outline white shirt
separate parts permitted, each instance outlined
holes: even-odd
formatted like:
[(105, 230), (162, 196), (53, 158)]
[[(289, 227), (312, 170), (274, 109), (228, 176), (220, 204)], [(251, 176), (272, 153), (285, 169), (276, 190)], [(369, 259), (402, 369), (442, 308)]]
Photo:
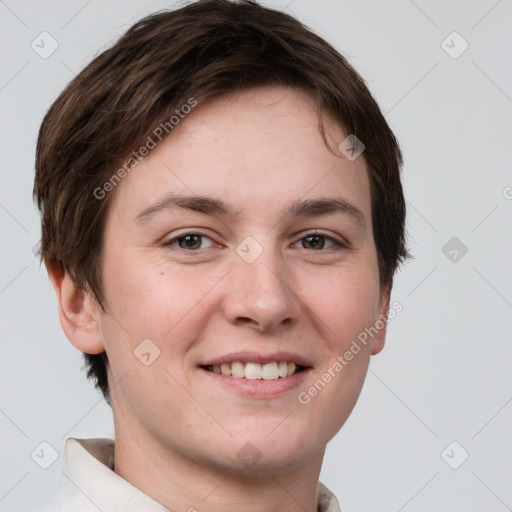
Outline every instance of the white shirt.
[[(169, 510), (151, 498), (113, 471), (114, 465), (114, 440), (101, 438), (91, 439), (66, 438), (64, 460), (58, 484), (58, 496), (54, 498), (45, 505), (33, 512), (169, 512)], [(341, 512), (337, 499), (331, 491), (318, 481), (318, 512)]]

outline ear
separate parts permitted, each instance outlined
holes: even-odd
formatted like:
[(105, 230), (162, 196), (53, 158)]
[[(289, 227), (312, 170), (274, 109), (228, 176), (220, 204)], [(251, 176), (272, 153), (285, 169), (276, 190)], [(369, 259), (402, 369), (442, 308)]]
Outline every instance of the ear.
[(60, 261), (52, 260), (46, 262), (47, 270), (57, 296), (60, 322), (67, 337), (76, 348), (83, 352), (93, 354), (102, 353), (105, 349), (99, 327), (99, 314), (98, 307), (91, 297), (91, 293), (83, 290), (77, 286), (64, 266)]
[(372, 344), (371, 355), (375, 355), (382, 351), (384, 347), (385, 341), (389, 307), (391, 290), (391, 286), (386, 286), (383, 290), (381, 294), (379, 309), (379, 316), (376, 322), (375, 327), (379, 330), (372, 340)]

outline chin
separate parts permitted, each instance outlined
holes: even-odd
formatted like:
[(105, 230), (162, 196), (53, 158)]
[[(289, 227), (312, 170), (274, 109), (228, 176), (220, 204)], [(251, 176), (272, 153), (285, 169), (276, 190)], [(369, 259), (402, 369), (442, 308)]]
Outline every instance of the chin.
[(312, 457), (319, 451), (319, 446), (315, 447), (310, 439), (305, 435), (293, 435), (289, 432), (280, 433), (274, 421), (272, 428), (250, 433), (246, 430), (245, 436), (235, 437), (229, 442), (230, 446), (225, 448), (235, 456), (226, 462), (230, 465), (235, 466), (237, 471), (249, 472), (253, 475), (284, 472), (303, 466)]

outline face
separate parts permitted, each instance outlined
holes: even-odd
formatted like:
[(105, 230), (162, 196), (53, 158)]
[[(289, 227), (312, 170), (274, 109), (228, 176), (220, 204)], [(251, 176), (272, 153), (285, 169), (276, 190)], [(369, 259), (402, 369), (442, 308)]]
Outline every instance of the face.
[[(386, 308), (386, 296), (380, 292), (376, 250), (371, 225), (370, 185), (363, 155), (351, 162), (336, 147), (348, 135), (326, 118), (326, 134), (336, 154), (329, 152), (320, 135), (315, 102), (306, 93), (279, 86), (249, 90), (198, 106), (117, 185), (105, 224), (102, 273), (108, 313), (98, 313), (101, 337), (110, 362), (109, 374), (117, 436), (125, 435), (159, 449), (159, 453), (226, 469), (247, 467), (247, 455), (259, 460), (253, 470), (299, 467), (319, 453), (345, 422), (360, 394), (371, 354), (382, 350), (385, 329), (352, 352), (350, 360), (344, 356), (365, 329), (374, 326)], [(292, 375), (293, 363), (306, 368)]]

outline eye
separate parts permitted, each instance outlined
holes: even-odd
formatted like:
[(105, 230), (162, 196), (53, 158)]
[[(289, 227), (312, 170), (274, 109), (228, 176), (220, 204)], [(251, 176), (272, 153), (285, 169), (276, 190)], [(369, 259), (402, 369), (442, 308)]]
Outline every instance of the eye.
[[(316, 251), (321, 251), (322, 249), (335, 247), (342, 248), (347, 248), (346, 244), (340, 242), (332, 237), (325, 235), (319, 234), (316, 232), (308, 233), (298, 241), (303, 243), (301, 248), (312, 249)], [(326, 243), (331, 244), (330, 246), (326, 247)]]
[(206, 239), (212, 242), (206, 247), (213, 245), (213, 241), (208, 237), (199, 233), (186, 233), (168, 241), (163, 245), (168, 246), (173, 246), (177, 243), (179, 248), (193, 251), (199, 249), (205, 248), (201, 242)]
[[(203, 234), (194, 232), (189, 232), (173, 238), (163, 244), (163, 245), (194, 252), (215, 245), (214, 241), (209, 237)], [(348, 246), (332, 237), (314, 231), (307, 234), (297, 242), (302, 244), (301, 248), (313, 250), (320, 253), (323, 249), (338, 248), (348, 248)]]

